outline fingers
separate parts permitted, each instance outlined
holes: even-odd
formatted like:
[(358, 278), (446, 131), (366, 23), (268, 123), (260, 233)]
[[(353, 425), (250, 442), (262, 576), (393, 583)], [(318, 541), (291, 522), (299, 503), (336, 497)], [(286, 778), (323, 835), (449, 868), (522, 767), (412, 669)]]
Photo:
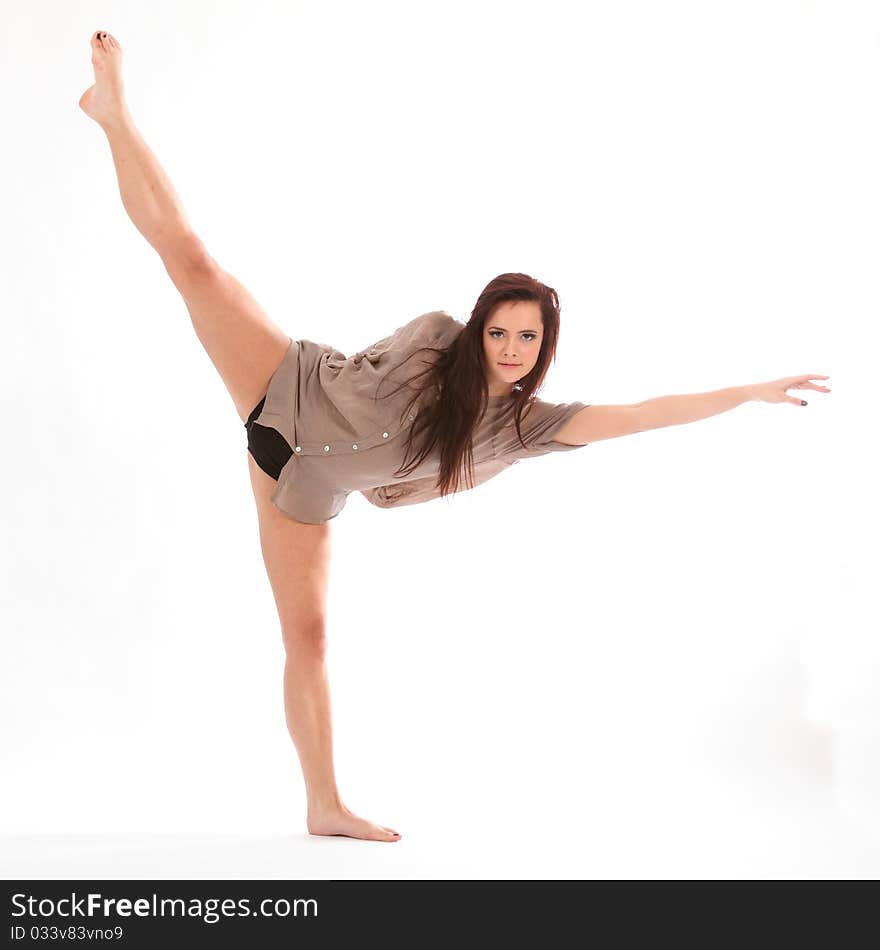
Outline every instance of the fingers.
[(807, 401), (793, 396), (788, 395), (787, 389), (803, 389), (808, 388), (820, 392), (831, 393), (830, 387), (822, 385), (817, 385), (811, 380), (830, 379), (828, 375), (814, 374), (806, 374), (796, 377), (789, 377), (776, 382), (775, 386), (782, 386), (781, 398), (766, 401), (785, 401), (795, 405), (804, 406), (808, 405)]
[(817, 379), (828, 379), (831, 377), (814, 374), (809, 376), (802, 376), (794, 378), (791, 385), (785, 388), (809, 388), (820, 391), (830, 392), (830, 388), (826, 386), (818, 386), (810, 380)]

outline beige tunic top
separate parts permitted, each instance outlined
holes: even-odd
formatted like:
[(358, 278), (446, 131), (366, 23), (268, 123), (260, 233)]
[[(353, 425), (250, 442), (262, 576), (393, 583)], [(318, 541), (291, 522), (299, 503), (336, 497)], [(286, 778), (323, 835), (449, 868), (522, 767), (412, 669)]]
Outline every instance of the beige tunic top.
[[(373, 345), (348, 357), (331, 345), (294, 339), (271, 380), (262, 410), (254, 422), (277, 429), (294, 450), (282, 470), (270, 500), (281, 510), (300, 522), (319, 524), (337, 516), (352, 491), (361, 491), (370, 502), (382, 508), (413, 504), (440, 497), (436, 482), (441, 461), (436, 450), (406, 477), (393, 476), (404, 460), (407, 433), (421, 404), (404, 413), (415, 392), (408, 384), (390, 396), (400, 383), (412, 379), (436, 355), (427, 350), (398, 365), (422, 346), (448, 347), (464, 325), (442, 310), (421, 315)], [(523, 415), (520, 428), (527, 450), (519, 442), (513, 422), (513, 397), (491, 397), (472, 439), (475, 485), (485, 482), (523, 458), (582, 447), (553, 441), (553, 435), (587, 403), (552, 404), (536, 398)]]

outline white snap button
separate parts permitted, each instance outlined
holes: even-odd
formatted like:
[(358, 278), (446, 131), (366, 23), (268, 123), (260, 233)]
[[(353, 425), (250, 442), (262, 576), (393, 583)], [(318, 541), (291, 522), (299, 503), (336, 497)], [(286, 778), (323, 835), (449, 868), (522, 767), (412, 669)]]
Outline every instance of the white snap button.
[(358, 446), (356, 443), (352, 445), (352, 449), (355, 450), (359, 449), (358, 448)]
[(382, 437), (384, 438), (388, 438), (389, 434), (387, 431), (382, 433)]
[(323, 447), (324, 451), (327, 452), (330, 450), (330, 446), (327, 444), (326, 443)]
[(300, 453), (302, 450), (301, 446), (297, 445), (295, 448), (295, 452)]

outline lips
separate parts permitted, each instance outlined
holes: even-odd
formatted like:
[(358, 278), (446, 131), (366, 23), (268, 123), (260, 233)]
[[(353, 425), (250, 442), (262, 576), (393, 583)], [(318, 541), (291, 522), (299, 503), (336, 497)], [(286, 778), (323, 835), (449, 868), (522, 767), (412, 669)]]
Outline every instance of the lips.
[(521, 364), (516, 364), (500, 363), (498, 364), (508, 368), (513, 368), (523, 365)]

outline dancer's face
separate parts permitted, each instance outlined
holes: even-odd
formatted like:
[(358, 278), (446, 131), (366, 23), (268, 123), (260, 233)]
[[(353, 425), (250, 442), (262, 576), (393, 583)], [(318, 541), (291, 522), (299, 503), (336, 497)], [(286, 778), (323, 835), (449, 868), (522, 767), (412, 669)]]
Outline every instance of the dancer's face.
[(511, 394), (513, 384), (525, 376), (534, 368), (539, 355), (543, 336), (543, 328), (540, 306), (536, 301), (506, 301), (497, 306), (495, 310), (486, 320), (483, 331), (483, 345), (486, 364), (489, 396)]

